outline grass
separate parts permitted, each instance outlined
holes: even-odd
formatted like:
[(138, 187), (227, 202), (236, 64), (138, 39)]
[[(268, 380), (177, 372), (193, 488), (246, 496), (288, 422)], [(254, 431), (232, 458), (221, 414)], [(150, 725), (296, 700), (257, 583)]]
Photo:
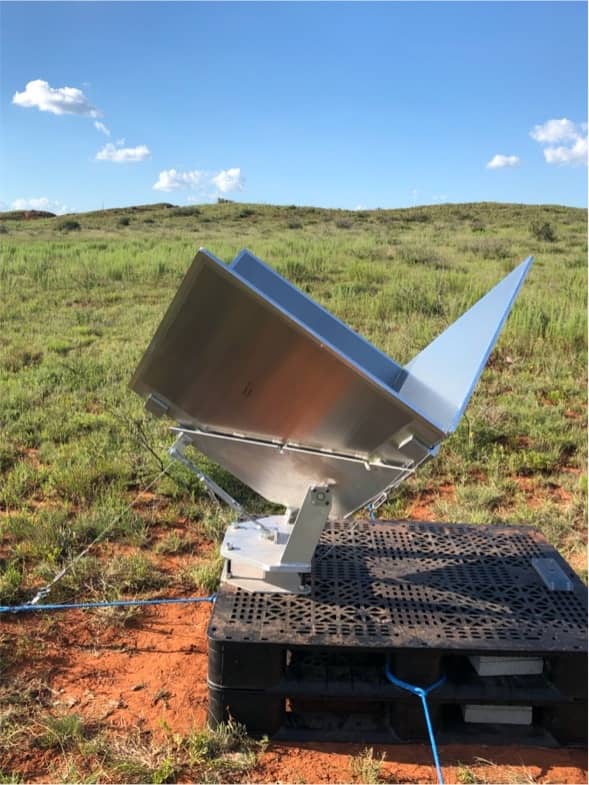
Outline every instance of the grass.
[[(22, 778), (18, 770), (23, 761), (40, 760), (45, 775), (49, 774), (53, 782), (105, 782), (161, 784), (182, 781), (207, 783), (229, 781), (249, 774), (258, 762), (258, 755), (265, 749), (266, 740), (257, 741), (248, 737), (243, 726), (230, 720), (214, 729), (199, 730), (183, 735), (174, 733), (164, 724), (159, 736), (132, 727), (118, 732), (107, 732), (95, 723), (87, 723), (77, 714), (55, 714), (53, 708), (54, 696), (45, 683), (37, 679), (27, 683), (3, 684), (0, 688), (0, 777), (2, 782), (21, 782)], [(46, 769), (47, 753), (53, 753), (50, 766)]]
[(380, 758), (375, 757), (373, 747), (365, 747), (358, 755), (354, 756), (350, 759), (350, 773), (353, 783), (362, 783), (366, 785), (373, 785), (382, 781), (382, 765), (385, 759), (385, 754), (383, 753)]
[[(3, 437), (0, 452), (0, 602), (23, 598), (93, 538), (159, 472), (170, 440), (166, 422), (148, 417), (126, 384), (198, 246), (204, 245), (226, 261), (246, 245), (403, 364), (530, 252), (536, 255), (535, 264), (461, 426), (434, 460), (382, 509), (381, 516), (406, 516), (426, 489), (433, 494), (445, 483), (456, 487), (452, 498), (434, 503), (440, 516), (460, 520), (535, 523), (564, 554), (577, 553), (585, 529), (586, 221), (582, 210), (553, 206), (470, 204), (359, 212), (227, 203), (176, 208), (158, 205), (24, 221), (16, 214), (4, 214), (0, 274), (4, 330), (0, 342), (0, 425)], [(140, 554), (151, 548), (151, 530), (181, 517), (187, 506), (201, 533), (212, 543), (218, 541), (229, 518), (215, 512), (202, 488), (182, 467), (176, 466), (154, 486), (159, 506), (125, 514), (106, 540), (131, 544)], [(203, 468), (256, 512), (270, 507), (216, 465), (197, 457)], [(81, 570), (66, 585), (62, 598), (97, 591), (96, 581)], [(190, 551), (190, 541), (173, 532), (155, 548), (160, 556)], [(521, 478), (531, 478), (541, 504), (538, 508), (521, 489)], [(157, 580), (132, 581), (134, 591), (156, 588)], [(563, 489), (559, 499), (546, 491), (547, 483)]]
[[(233, 513), (214, 506), (199, 482), (178, 464), (162, 475), (171, 441), (167, 422), (145, 415), (142, 402), (126, 386), (199, 245), (228, 262), (245, 245), (400, 363), (405, 363), (528, 254), (535, 254), (535, 263), (459, 429), (443, 446), (438, 457), (414, 476), (378, 511), (381, 518), (411, 517), (422, 506), (440, 520), (532, 524), (586, 577), (586, 406), (587, 248), (585, 212), (574, 208), (483, 203), (358, 212), (226, 203), (178, 208), (162, 204), (24, 221), (19, 214), (0, 214), (0, 287), (2, 291), (0, 356), (0, 604), (24, 602), (102, 532), (106, 536), (49, 596), (50, 601), (150, 596), (164, 592), (208, 593), (216, 589), (221, 565), (217, 546)], [(2, 695), (0, 779), (17, 783), (28, 736), (60, 747), (53, 779), (65, 781), (169, 782), (198, 776), (200, 782), (248, 777), (258, 751), (235, 728), (210, 735), (168, 736), (161, 743), (138, 731), (114, 736), (53, 714), (45, 687)], [(205, 457), (192, 455), (201, 468), (257, 515), (275, 509)], [(42, 642), (24, 637), (16, 649), (0, 645), (0, 667), (7, 668), (43, 657)], [(378, 780), (380, 763), (367, 750), (355, 760), (353, 777), (369, 783)], [(96, 617), (101, 624), (125, 625), (135, 614), (117, 611)], [(160, 474), (149, 495), (140, 492)]]

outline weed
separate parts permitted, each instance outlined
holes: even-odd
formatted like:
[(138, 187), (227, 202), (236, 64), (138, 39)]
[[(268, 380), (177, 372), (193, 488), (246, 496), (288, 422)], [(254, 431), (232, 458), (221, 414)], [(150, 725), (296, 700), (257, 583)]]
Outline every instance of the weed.
[(84, 724), (81, 718), (75, 714), (58, 717), (47, 717), (41, 724), (41, 731), (36, 738), (36, 744), (45, 749), (59, 749), (63, 751), (70, 749), (77, 744), (84, 738), (85, 730)]
[(254, 767), (257, 761), (257, 755), (264, 750), (267, 744), (267, 739), (255, 740), (249, 737), (244, 726), (230, 719), (228, 722), (219, 724), (215, 729), (208, 729), (190, 734), (186, 739), (184, 743), (190, 765), (195, 766), (206, 776), (208, 781), (211, 775), (222, 778), (246, 773)]
[(11, 772), (7, 772), (0, 770), (0, 785), (17, 785), (23, 781), (21, 777), (18, 773)]
[(215, 557), (185, 571), (182, 576), (182, 581), (184, 585), (205, 591), (210, 594), (214, 592), (218, 589), (223, 565), (223, 559), (219, 552)]
[(473, 760), (478, 764), (487, 767), (492, 771), (490, 778), (483, 778), (475, 779), (474, 782), (487, 783), (505, 783), (505, 785), (533, 785), (537, 782), (536, 778), (528, 768), (522, 767), (511, 767), (504, 768), (489, 760), (477, 756)]
[(464, 251), (484, 260), (507, 259), (512, 259), (513, 255), (512, 247), (510, 243), (502, 239), (495, 237), (481, 237), (462, 246)]
[(375, 758), (373, 747), (365, 747), (358, 755), (351, 758), (350, 763), (350, 771), (353, 782), (369, 785), (381, 782), (381, 775), (382, 765), (385, 759), (385, 754), (383, 753), (380, 758)]
[(3, 567), (0, 560), (0, 604), (5, 604), (9, 605), (14, 603), (20, 598), (22, 582), (22, 573), (17, 563), (13, 562), (9, 562)]
[(164, 539), (157, 543), (155, 550), (156, 553), (168, 555), (186, 553), (192, 551), (194, 544), (190, 538), (180, 536), (177, 532), (173, 532)]
[(484, 780), (480, 779), (474, 771), (463, 763), (458, 762), (456, 777), (457, 781), (463, 785), (476, 785), (479, 783), (484, 783)]

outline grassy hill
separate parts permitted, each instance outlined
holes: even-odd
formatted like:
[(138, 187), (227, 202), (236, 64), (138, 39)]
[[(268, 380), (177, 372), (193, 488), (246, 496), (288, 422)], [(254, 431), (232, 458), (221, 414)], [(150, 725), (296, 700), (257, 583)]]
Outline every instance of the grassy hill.
[[(158, 553), (191, 548), (190, 537), (171, 530), (163, 547), (161, 529), (183, 520), (198, 521), (202, 535), (214, 544), (231, 515), (216, 510), (194, 481), (177, 465), (156, 483), (157, 511), (125, 507), (160, 470), (171, 441), (166, 424), (144, 414), (141, 401), (127, 389), (127, 382), (199, 245), (228, 261), (245, 245), (403, 364), (529, 253), (537, 259), (459, 431), (444, 446), (439, 457), (402, 488), (379, 512), (382, 518), (419, 517), (451, 521), (529, 523), (539, 527), (582, 573), (585, 561), (586, 423), (586, 219), (584, 210), (563, 207), (490, 204), (443, 205), (399, 210), (350, 211), (223, 202), (218, 204), (184, 207), (161, 204), (31, 220), (5, 213), (0, 224), (2, 312), (0, 343), (0, 602), (24, 600), (119, 514), (120, 520), (108, 539), (125, 547), (105, 571), (99, 552), (81, 564), (51, 598), (113, 596), (180, 583), (211, 583), (216, 567), (208, 561), (183, 579), (168, 576), (158, 562)], [(201, 456), (198, 462), (233, 493), (259, 512), (271, 507)]]

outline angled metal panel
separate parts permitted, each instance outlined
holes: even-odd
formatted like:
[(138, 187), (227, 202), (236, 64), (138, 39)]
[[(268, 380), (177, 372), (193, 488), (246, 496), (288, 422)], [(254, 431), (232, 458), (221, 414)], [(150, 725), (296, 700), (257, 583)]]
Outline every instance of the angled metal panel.
[(399, 400), (397, 393), (364, 370), (217, 259), (201, 249), (195, 259), (131, 381), (132, 388), (144, 397), (153, 394), (167, 409), (168, 415), (185, 425), (332, 450), (361, 457), (377, 457), (385, 462), (404, 460), (397, 444), (410, 430), (427, 448), (437, 443), (443, 434), (408, 404)]
[(373, 376), (385, 385), (395, 389), (395, 382), (402, 372), (402, 367), (325, 309), (247, 250), (241, 251), (231, 265), (232, 269), (245, 279), (254, 287), (296, 319), (308, 329), (330, 344), (342, 355)]
[(283, 448), (278, 444), (260, 441), (244, 440), (219, 434), (201, 432), (184, 432), (198, 450), (220, 465), (269, 501), (296, 509), (300, 506), (309, 487), (313, 485), (330, 485), (333, 497), (330, 517), (341, 518), (362, 507), (386, 487), (405, 478), (409, 472), (407, 468), (373, 464), (368, 466), (362, 461), (326, 454), (320, 455), (296, 448)]
[(309, 484), (334, 485), (333, 514), (346, 515), (407, 475), (405, 470), (434, 455), (441, 440), (455, 428), (532, 261), (526, 261), (403, 369), (245, 250), (230, 268), (202, 248), (195, 258), (132, 379), (131, 388), (148, 399), (150, 410), (174, 418), (181, 426), (201, 433), (192, 438), (196, 446), (268, 499), (289, 506), (299, 506)]
[[(399, 389), (402, 398), (415, 404), (444, 431), (451, 432), (455, 430), (461, 418), (533, 261), (531, 255), (509, 274), (411, 361), (405, 368), (407, 374)], [(436, 390), (436, 399), (431, 399), (431, 391)], [(444, 402), (444, 407), (439, 406), (440, 397)]]

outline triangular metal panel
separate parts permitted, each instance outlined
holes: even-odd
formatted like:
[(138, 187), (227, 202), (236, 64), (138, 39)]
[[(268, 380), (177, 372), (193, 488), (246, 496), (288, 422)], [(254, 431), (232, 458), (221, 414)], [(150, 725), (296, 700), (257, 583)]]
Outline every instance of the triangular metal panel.
[[(406, 401), (418, 407), (426, 416), (448, 434), (456, 429), (521, 287), (534, 259), (530, 256), (510, 273), (412, 360), (405, 368), (407, 374), (399, 390), (400, 396)], [(435, 390), (437, 401), (428, 397)], [(439, 399), (443, 400), (444, 406), (439, 408)]]

